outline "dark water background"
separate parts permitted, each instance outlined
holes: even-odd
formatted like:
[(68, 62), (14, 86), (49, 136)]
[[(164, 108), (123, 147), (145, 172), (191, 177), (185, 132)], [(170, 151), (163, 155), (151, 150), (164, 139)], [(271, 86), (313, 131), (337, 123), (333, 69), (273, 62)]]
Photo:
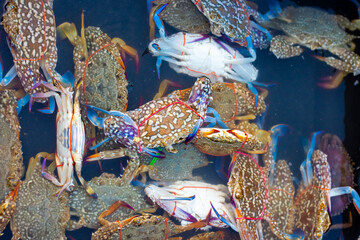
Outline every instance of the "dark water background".
[[(343, 83), (336, 89), (331, 90), (321, 89), (316, 85), (320, 78), (334, 73), (332, 68), (312, 57), (313, 52), (306, 50), (301, 56), (285, 60), (279, 60), (267, 50), (257, 51), (257, 60), (253, 63), (259, 70), (258, 82), (277, 82), (278, 85), (270, 89), (267, 101), (270, 105), (264, 126), (267, 130), (273, 125), (281, 123), (288, 124), (292, 129), (292, 134), (281, 138), (278, 153), (280, 159), (285, 159), (292, 164), (291, 169), (299, 179), (299, 164), (304, 160), (305, 155), (301, 142), (301, 137), (310, 137), (312, 132), (320, 130), (338, 135), (343, 140), (345, 136), (344, 127), (344, 98), (345, 84)], [(85, 10), (85, 26), (97, 26), (111, 37), (120, 37), (137, 50), (140, 55), (146, 48), (149, 42), (148, 14), (145, 0), (91, 1), (61, 0), (54, 0), (54, 9), (57, 25), (66, 21), (75, 23), (79, 34), (81, 25), (81, 12)], [(20, 122), (22, 127), (21, 138), (23, 146), (24, 158), (26, 164), (30, 157), (41, 151), (55, 152), (55, 114), (51, 115), (40, 114), (35, 111), (28, 112), (26, 108), (20, 113)], [(155, 67), (156, 58), (148, 55), (140, 58), (140, 69), (136, 74), (134, 62), (131, 58), (127, 58), (127, 73), (129, 84), (129, 110), (137, 108), (142, 98), (144, 103), (152, 99), (159, 87)], [(318, 6), (352, 18), (356, 17), (356, 7), (349, 1), (344, 0), (334, 1), (314, 1), (297, 1), (298, 5)], [(61, 75), (68, 70), (73, 71), (74, 65), (72, 59), (73, 47), (68, 40), (58, 40), (58, 61), (57, 70)], [(170, 69), (167, 63), (163, 62), (161, 69), (161, 79), (168, 79), (181, 83), (184, 88), (192, 86), (194, 78), (179, 74)], [(4, 72), (8, 71), (12, 65), (12, 57), (6, 43), (5, 34), (1, 28), (0, 51)], [(202, 175), (207, 182), (216, 183), (221, 181), (216, 175), (212, 163), (207, 167), (194, 173)], [(83, 167), (83, 176), (88, 180), (101, 174), (97, 164), (89, 164)], [(119, 175), (119, 160), (103, 161), (104, 170)], [(359, 223), (355, 218), (354, 227), (345, 231), (346, 239), (354, 239), (358, 234)], [(89, 239), (90, 231), (84, 229), (69, 234), (77, 239)], [(323, 239), (339, 239), (340, 230), (329, 230)], [(266, 1), (259, 1), (259, 7), (264, 13), (267, 9)], [(167, 34), (174, 33), (174, 29), (166, 26)], [(335, 217), (332, 222), (337, 223), (341, 222), (341, 217)], [(3, 239), (10, 239), (10, 232), (6, 231)]]

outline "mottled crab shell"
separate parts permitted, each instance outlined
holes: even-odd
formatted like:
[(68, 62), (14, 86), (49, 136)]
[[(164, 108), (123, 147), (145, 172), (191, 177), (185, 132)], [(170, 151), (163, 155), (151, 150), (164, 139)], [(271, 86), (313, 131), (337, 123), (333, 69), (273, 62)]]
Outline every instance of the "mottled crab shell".
[(235, 205), (240, 215), (237, 219), (240, 236), (256, 237), (256, 225), (263, 217), (265, 211), (267, 195), (267, 189), (265, 175), (266, 174), (248, 154), (237, 154), (235, 161), (233, 164), (228, 183), (229, 190), (234, 199)]
[(329, 49), (346, 43), (351, 41), (356, 37), (347, 33), (337, 20), (335, 15), (330, 14), (326, 11), (311, 7), (296, 7), (291, 6), (282, 10), (280, 17), (270, 21), (270, 27), (284, 31), (288, 35), (296, 40), (296, 42), (312, 49)]
[[(108, 118), (105, 122), (106, 126), (104, 131), (108, 131), (107, 136), (117, 136), (116, 141), (124, 144), (128, 147), (139, 150), (138, 144), (140, 140), (141, 147), (153, 148), (158, 147), (171, 147), (171, 145), (184, 141), (188, 135), (192, 133), (194, 128), (199, 121), (203, 121), (210, 99), (211, 90), (210, 79), (203, 77), (197, 80), (194, 85), (190, 94), (188, 101), (184, 102), (175, 97), (165, 97), (151, 101), (141, 106), (137, 109), (126, 113), (136, 124), (138, 129), (129, 124), (124, 124), (124, 120), (120, 117), (114, 118)], [(128, 137), (130, 134), (133, 139), (133, 143)]]
[(208, 19), (211, 25), (211, 32), (215, 35), (220, 37), (223, 33), (234, 40), (238, 40), (243, 42), (250, 33), (250, 24), (249, 15), (245, 8), (247, 8), (246, 3), (242, 0), (200, 0), (192, 0), (193, 3), (198, 7), (199, 11), (203, 13)]
[(45, 80), (43, 76), (40, 72), (40, 67), (44, 67), (48, 70), (43, 73), (53, 75), (57, 60), (56, 35), (56, 30), (55, 19), (52, 7), (53, 0), (8, 0), (4, 6), (4, 13), (1, 24), (8, 35), (8, 44), (11, 50), (13, 56), (17, 74), (25, 91), (31, 94), (38, 91), (41, 88), (41, 91), (46, 91), (44, 87), (39, 87), (32, 89), (33, 85), (37, 82)]
[(312, 156), (313, 177), (309, 186), (305, 186), (301, 183), (297, 192), (297, 195), (295, 199), (295, 207), (296, 211), (295, 216), (295, 228), (300, 228), (305, 234), (305, 239), (322, 239), (323, 234), (329, 227), (331, 223), (330, 217), (327, 210), (328, 208), (326, 200), (328, 191), (330, 190), (331, 184), (331, 179), (329, 167), (327, 160), (326, 154), (325, 154), (319, 150), (315, 150)]
[(16, 98), (12, 90), (5, 90), (0, 92), (0, 165), (2, 166), (0, 169), (0, 200), (13, 188), (21, 177), (23, 173), (23, 166), (22, 147), (21, 143), (19, 139), (20, 131), (20, 126), (18, 118), (16, 111)]
[(167, 23), (173, 27), (181, 31), (185, 31), (191, 33), (206, 34), (210, 32), (210, 25), (208, 20), (203, 14), (199, 12), (195, 5), (188, 0), (174, 0), (170, 1), (166, 0), (157, 0), (153, 3), (157, 5), (168, 3), (165, 9), (159, 14), (162, 19)]

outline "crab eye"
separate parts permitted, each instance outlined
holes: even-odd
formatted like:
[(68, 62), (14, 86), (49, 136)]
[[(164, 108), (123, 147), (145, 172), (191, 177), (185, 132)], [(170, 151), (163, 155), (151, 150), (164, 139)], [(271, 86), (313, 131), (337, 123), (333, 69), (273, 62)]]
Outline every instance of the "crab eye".
[(160, 51), (161, 49), (157, 43), (153, 43), (152, 46), (155, 50)]
[(241, 194), (238, 192), (235, 193), (235, 198), (239, 200), (241, 198)]

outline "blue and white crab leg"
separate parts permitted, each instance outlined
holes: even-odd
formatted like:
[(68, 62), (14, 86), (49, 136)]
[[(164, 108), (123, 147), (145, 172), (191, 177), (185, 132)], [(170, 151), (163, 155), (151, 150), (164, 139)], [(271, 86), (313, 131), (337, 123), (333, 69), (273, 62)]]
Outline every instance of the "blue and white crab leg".
[(278, 16), (281, 12), (281, 8), (279, 3), (278, 0), (268, 0), (268, 5), (270, 10), (267, 13), (262, 16), (262, 20), (267, 21), (268, 21)]
[(207, 110), (207, 114), (210, 113), (214, 115), (214, 119), (213, 117), (206, 116), (205, 121), (206, 122), (211, 122), (208, 127), (212, 127), (216, 125), (214, 124), (217, 123), (221, 128), (228, 129), (228, 128), (224, 122), (222, 121), (220, 116), (216, 110), (210, 107), (208, 107)]
[(316, 138), (322, 131), (318, 131), (313, 134), (310, 144), (307, 154), (306, 158), (302, 163), (300, 167), (300, 170), (305, 187), (309, 186), (311, 182), (313, 175), (311, 160), (311, 158), (315, 148)]
[(14, 64), (12, 67), (7, 73), (4, 78), (2, 78), (3, 72), (1, 64), (0, 65), (0, 69), (1, 67), (0, 73), (1, 71), (0, 79), (1, 77), (0, 85), (2, 86), (6, 86), (11, 83), (13, 79), (17, 76), (17, 74), (16, 69)]
[(210, 203), (212, 208), (215, 213), (220, 220), (227, 225), (231, 227), (234, 231), (238, 232), (239, 231), (236, 225), (233, 224), (220, 215), (213, 205), (211, 201)]
[(348, 186), (345, 187), (342, 187), (332, 188), (329, 193), (329, 197), (341, 196), (342, 195), (351, 194), (354, 205), (360, 215), (360, 198), (357, 192), (352, 188)]
[(154, 21), (159, 30), (160, 36), (161, 38), (165, 38), (166, 36), (164, 27), (162, 22), (159, 16), (159, 15), (169, 3), (167, 3), (163, 5), (155, 12), (154, 17)]

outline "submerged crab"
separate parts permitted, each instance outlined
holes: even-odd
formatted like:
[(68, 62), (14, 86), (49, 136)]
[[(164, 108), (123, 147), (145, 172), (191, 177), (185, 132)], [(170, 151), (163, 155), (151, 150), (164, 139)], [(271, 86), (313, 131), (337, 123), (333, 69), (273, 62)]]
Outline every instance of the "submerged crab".
[(186, 231), (193, 229), (197, 223), (191, 225), (194, 226), (179, 226), (175, 225), (172, 221), (165, 217), (146, 214), (139, 216), (134, 216), (127, 219), (121, 221), (119, 220), (113, 222), (109, 222), (103, 218), (107, 216), (118, 209), (122, 204), (119, 202), (115, 202), (109, 209), (103, 212), (99, 217), (99, 221), (104, 227), (99, 228), (96, 232), (92, 234), (92, 240), (108, 239), (114, 239), (112, 240), (121, 239), (124, 235), (124, 239), (131, 240), (136, 240), (140, 237), (146, 239), (167, 239), (173, 235)]
[(2, 90), (0, 93), (0, 157), (0, 163), (2, 167), (0, 169), (0, 199), (2, 200), (15, 186), (20, 179), (23, 173), (23, 165), (22, 148), (21, 143), (19, 139), (20, 131), (20, 126), (18, 118), (16, 111), (16, 98), (12, 90)]
[[(89, 181), (89, 185), (97, 192), (98, 199), (96, 200), (90, 197), (83, 188), (78, 188), (73, 191), (69, 197), (69, 201), (68, 204), (70, 208), (70, 215), (79, 219), (78, 221), (71, 219), (68, 223), (67, 230), (75, 230), (82, 227), (92, 228), (96, 229), (102, 226), (101, 225), (98, 220), (100, 214), (112, 205), (115, 201), (120, 200), (129, 204), (133, 209), (138, 210), (147, 208), (149, 205), (146, 204), (141, 194), (141, 188), (133, 186), (124, 182), (122, 178), (116, 178), (114, 174), (103, 173), (100, 177), (96, 177)], [(121, 208), (112, 214), (106, 219), (109, 221), (115, 221), (119, 219), (123, 219), (130, 217), (131, 211), (126, 208)]]
[[(88, 157), (88, 160), (108, 159), (120, 157), (126, 155), (131, 155), (132, 161), (137, 162), (134, 166), (139, 164), (138, 153), (146, 153), (152, 156), (159, 157), (159, 153), (164, 154), (155, 148), (163, 147), (169, 152), (177, 152), (172, 145), (193, 137), (201, 125), (205, 120), (205, 116), (210, 99), (211, 88), (209, 79), (204, 77), (198, 79), (194, 85), (188, 101), (184, 102), (180, 100), (174, 95), (170, 97), (164, 97), (149, 102), (132, 111), (125, 113), (114, 111), (107, 112), (110, 116), (103, 119), (96, 116), (96, 114), (92, 109), (102, 110), (89, 106), (88, 115), (90, 120), (97, 126), (104, 129), (106, 139), (99, 144), (114, 138), (115, 142), (123, 144), (126, 147), (110, 151), (105, 151)], [(130, 182), (133, 176), (129, 175)]]
[(313, 239), (322, 239), (323, 234), (330, 226), (331, 222), (329, 214), (331, 211), (331, 198), (337, 196), (348, 194), (351, 194), (353, 202), (358, 212), (360, 213), (360, 198), (356, 191), (350, 187), (341, 187), (331, 188), (331, 174), (329, 165), (326, 154), (325, 154), (319, 150), (314, 151), (316, 139), (316, 136), (321, 132), (316, 132), (312, 137), (305, 161), (301, 164), (300, 169), (302, 176), (302, 181), (297, 192), (295, 203), (296, 214), (295, 215), (295, 227), (301, 229), (304, 233), (306, 238)]
[[(205, 166), (209, 164), (206, 155), (200, 152), (191, 144), (186, 144), (182, 143), (175, 147), (178, 149), (178, 153), (168, 153), (164, 159), (158, 159), (154, 164), (149, 156), (143, 155), (140, 158), (142, 163), (152, 165), (145, 167), (150, 171), (148, 171), (150, 178), (156, 181), (163, 181), (161, 182), (184, 180), (186, 179), (193, 180), (200, 178), (197, 176), (194, 177), (192, 173), (194, 169), (199, 168)], [(147, 177), (144, 173), (142, 176)]]
[[(331, 187), (333, 188), (343, 186), (348, 186), (353, 187), (354, 183), (353, 181), (353, 177), (352, 161), (344, 146), (342, 142), (338, 136), (327, 133), (322, 135), (317, 143), (317, 148), (326, 154), (328, 163), (329, 163), (331, 175)], [(347, 196), (342, 196), (331, 199), (331, 214), (336, 215), (342, 213), (344, 209), (350, 204), (350, 198)]]
[(274, 53), (277, 58), (287, 58), (300, 55), (303, 51), (302, 47), (292, 45), (296, 44), (307, 47), (313, 50), (318, 49), (328, 50), (333, 54), (339, 57), (339, 59), (333, 57), (319, 58), (323, 60), (331, 66), (337, 69), (348, 72), (353, 72), (355, 76), (360, 73), (360, 57), (349, 49), (352, 40), (359, 37), (346, 33), (345, 28), (352, 30), (359, 28), (356, 24), (351, 22), (346, 18), (340, 15), (332, 15), (325, 11), (311, 7), (297, 7), (289, 6), (282, 10), (278, 17), (264, 23), (264, 26), (283, 31), (286, 35), (277, 35), (272, 39), (270, 51)]
[[(279, 161), (275, 168), (277, 138), (286, 132), (286, 126), (282, 125), (278, 125), (271, 128), (272, 138), (270, 150), (264, 157), (264, 167), (260, 167), (256, 160), (250, 155), (238, 152), (233, 156), (233, 160), (229, 169), (231, 173), (229, 178), (228, 187), (234, 201), (234, 205), (236, 214), (236, 225), (232, 228), (238, 229), (241, 239), (262, 239), (262, 220), (266, 220), (270, 226), (273, 233), (280, 238), (293, 238), (298, 236), (292, 233), (291, 215), (293, 214), (292, 207), (292, 196), (284, 193), (277, 188), (283, 187), (294, 194), (294, 188), (291, 181), (291, 176), (286, 175), (289, 171), (285, 162)], [(272, 171), (273, 166), (277, 171)]]
[(58, 197), (54, 197), (53, 193), (57, 191), (57, 187), (44, 178), (41, 173), (41, 167), (39, 161), (39, 159), (42, 154), (38, 154), (35, 158), (30, 159), (28, 169), (26, 173), (26, 178), (20, 185), (17, 198), (17, 204), (15, 213), (11, 221), (11, 229), (13, 233), (13, 239), (17, 239), (20, 238), (24, 240), (29, 239), (65, 239), (65, 228), (67, 223), (70, 218), (69, 209), (67, 205), (67, 192)]
[(230, 204), (228, 191), (225, 185), (216, 185), (195, 181), (178, 181), (160, 188), (151, 184), (145, 188), (145, 192), (152, 201), (176, 218), (178, 218), (183, 226), (196, 222), (204, 222), (204, 228), (208, 225), (221, 228), (227, 227), (226, 223), (224, 223), (212, 209), (215, 207), (220, 214), (222, 219), (233, 222), (234, 216), (232, 212), (232, 208)]
[[(73, 59), (75, 66), (75, 82), (78, 83), (82, 78), (83, 86), (80, 90), (80, 101), (84, 103), (98, 107), (105, 110), (118, 109), (125, 112), (128, 102), (128, 94), (127, 87), (128, 83), (126, 78), (125, 67), (121, 55), (125, 58), (125, 52), (134, 57), (137, 67), (139, 63), (138, 55), (136, 50), (129, 46), (120, 38), (115, 38), (111, 39), (108, 35), (100, 30), (100, 28), (91, 26), (84, 28), (84, 17), (82, 14), (82, 21), (81, 36), (78, 36), (75, 24), (66, 22), (58, 26), (58, 31), (67, 37), (74, 46)], [(87, 139), (92, 139), (95, 135), (95, 131), (86, 117), (86, 107), (82, 107), (82, 114), (87, 134)]]
[[(31, 95), (34, 93), (47, 91), (47, 89), (37, 85), (45, 80), (53, 84), (53, 79), (61, 80), (61, 76), (55, 71), (57, 60), (56, 35), (55, 18), (52, 8), (53, 0), (31, 0), (27, 1), (13, 0), (7, 0), (4, 7), (4, 14), (1, 22), (8, 36), (8, 44), (14, 59), (14, 65), (7, 74), (1, 81), (1, 85), (8, 85), (18, 74), (21, 84), (27, 93)], [(30, 98), (24, 98), (22, 105)], [(44, 75), (41, 74), (40, 67)]]
[(155, 25), (153, 19), (154, 15), (158, 8), (163, 4), (169, 3), (166, 7), (159, 15), (164, 21), (173, 27), (181, 31), (190, 32), (188, 33), (206, 34), (210, 32), (210, 24), (206, 17), (204, 16), (190, 0), (173, 0), (169, 2), (168, 0), (154, 0), (156, 1), (147, 0), (148, 6), (150, 10), (149, 20), (150, 28), (150, 40), (154, 39), (155, 29)]

